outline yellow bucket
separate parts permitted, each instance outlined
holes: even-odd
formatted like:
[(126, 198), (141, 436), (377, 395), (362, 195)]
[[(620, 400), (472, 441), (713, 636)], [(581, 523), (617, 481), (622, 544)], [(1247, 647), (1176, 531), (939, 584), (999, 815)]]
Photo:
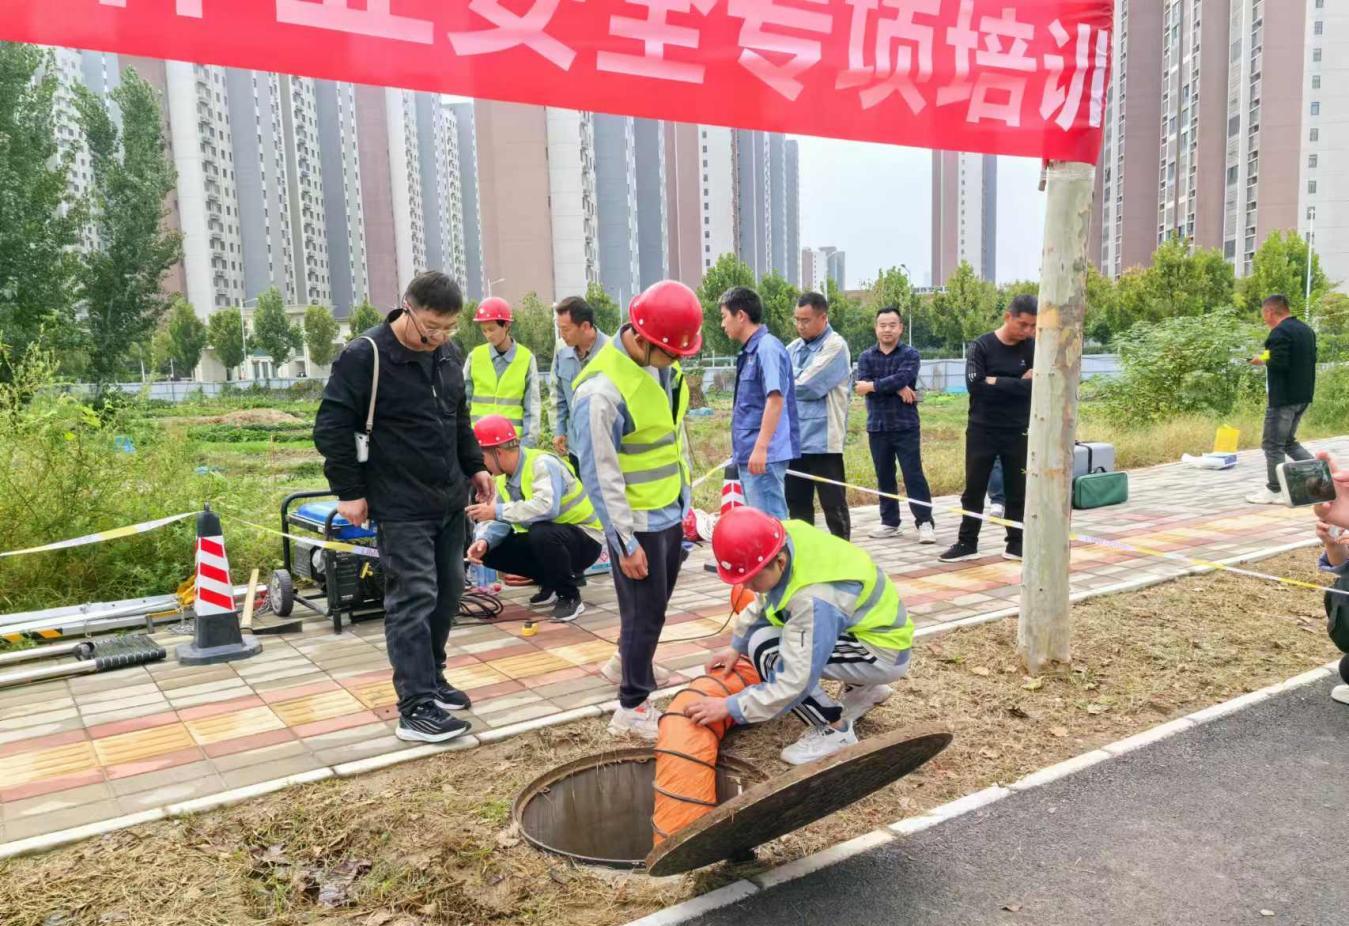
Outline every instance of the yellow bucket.
[(1214, 453), (1231, 453), (1237, 451), (1239, 442), (1240, 430), (1225, 425), (1219, 427), (1216, 432), (1214, 446)]

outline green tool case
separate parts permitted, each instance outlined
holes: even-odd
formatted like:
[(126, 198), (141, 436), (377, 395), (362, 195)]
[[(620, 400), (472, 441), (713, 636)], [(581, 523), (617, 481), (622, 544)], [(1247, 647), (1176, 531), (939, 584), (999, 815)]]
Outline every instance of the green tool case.
[(1095, 468), (1091, 456), (1091, 447), (1087, 443), (1088, 462), (1088, 473), (1072, 479), (1072, 508), (1079, 510), (1085, 510), (1121, 504), (1128, 500), (1128, 475), (1124, 472), (1106, 472), (1103, 467), (1099, 469)]

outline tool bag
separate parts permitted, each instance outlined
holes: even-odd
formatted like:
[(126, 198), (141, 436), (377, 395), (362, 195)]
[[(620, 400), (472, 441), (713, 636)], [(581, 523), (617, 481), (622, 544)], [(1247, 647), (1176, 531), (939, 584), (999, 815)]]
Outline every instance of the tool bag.
[[(1327, 593), (1323, 596), (1328, 624), (1328, 633), (1333, 643), (1343, 652), (1349, 654), (1349, 595)], [(1349, 592), (1349, 574), (1341, 575), (1334, 588), (1344, 592)]]
[(1121, 504), (1128, 500), (1128, 475), (1124, 472), (1106, 472), (1104, 467), (1095, 468), (1090, 444), (1083, 444), (1079, 442), (1078, 446), (1086, 446), (1088, 455), (1088, 473), (1072, 479), (1072, 508), (1079, 510), (1085, 510)]

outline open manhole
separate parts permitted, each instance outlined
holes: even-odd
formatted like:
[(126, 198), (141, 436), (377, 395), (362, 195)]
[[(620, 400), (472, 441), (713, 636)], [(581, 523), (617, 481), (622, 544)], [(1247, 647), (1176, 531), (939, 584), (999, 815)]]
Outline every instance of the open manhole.
[[(513, 815), (525, 839), (538, 848), (585, 863), (620, 868), (639, 868), (653, 847), (653, 828), (655, 757), (651, 748), (635, 748), (597, 754), (554, 768), (525, 787), (514, 801)], [(747, 763), (723, 753), (717, 761), (717, 798), (719, 803), (736, 797), (763, 778)]]

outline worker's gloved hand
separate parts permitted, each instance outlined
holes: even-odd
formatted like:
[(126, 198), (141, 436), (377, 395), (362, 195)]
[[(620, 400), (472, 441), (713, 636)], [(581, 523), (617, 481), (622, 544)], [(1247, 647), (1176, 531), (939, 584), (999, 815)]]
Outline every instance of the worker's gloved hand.
[(685, 716), (702, 725), (709, 725), (726, 719), (731, 716), (725, 698), (705, 697), (691, 703), (685, 709)]
[(368, 505), (365, 498), (344, 501), (339, 501), (337, 507), (338, 514), (344, 518), (350, 525), (359, 526), (365, 524), (368, 520)]

